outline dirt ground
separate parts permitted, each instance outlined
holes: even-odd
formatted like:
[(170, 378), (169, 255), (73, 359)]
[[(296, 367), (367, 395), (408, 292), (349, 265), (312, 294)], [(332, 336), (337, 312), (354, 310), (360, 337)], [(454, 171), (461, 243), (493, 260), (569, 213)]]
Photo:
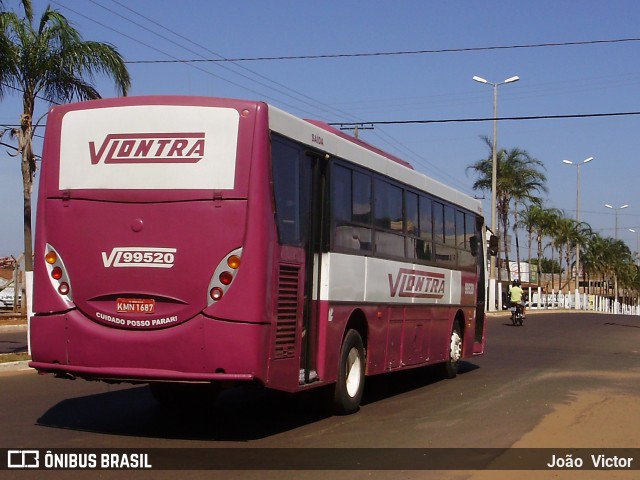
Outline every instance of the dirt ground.
[[(515, 448), (543, 448), (576, 449), (580, 448), (625, 449), (640, 447), (640, 403), (636, 397), (605, 390), (577, 392), (569, 403), (558, 405), (555, 411), (543, 418), (539, 424), (512, 446)], [(495, 470), (475, 472), (468, 478), (472, 480), (504, 480), (516, 478), (520, 480), (555, 479), (579, 480), (590, 479), (604, 479), (611, 480), (640, 478), (640, 470), (579, 470), (519, 471)], [(640, 468), (640, 458), (636, 458), (632, 464)], [(640, 381), (637, 376), (632, 381)]]

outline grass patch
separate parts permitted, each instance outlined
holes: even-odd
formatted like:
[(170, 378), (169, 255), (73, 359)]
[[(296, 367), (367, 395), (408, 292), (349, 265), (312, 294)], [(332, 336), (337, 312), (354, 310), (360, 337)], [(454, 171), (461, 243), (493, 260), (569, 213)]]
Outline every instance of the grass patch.
[(25, 352), (23, 353), (18, 353), (0, 354), (0, 363), (14, 362), (19, 361), (27, 361), (31, 360), (31, 358), (29, 354)]

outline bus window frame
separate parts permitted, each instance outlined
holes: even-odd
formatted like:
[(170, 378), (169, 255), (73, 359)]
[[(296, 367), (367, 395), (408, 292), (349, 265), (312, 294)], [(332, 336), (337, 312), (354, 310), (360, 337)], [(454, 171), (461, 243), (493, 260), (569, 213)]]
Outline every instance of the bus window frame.
[[(468, 236), (477, 235), (477, 231), (467, 236), (466, 228), (468, 222), (476, 223), (478, 215), (472, 212), (429, 193), (421, 191), (379, 173), (364, 168), (339, 158), (333, 157), (330, 162), (329, 173), (329, 219), (330, 238), (329, 251), (374, 257), (470, 272), (475, 270), (475, 259)], [(402, 197), (402, 230), (387, 228), (377, 223), (376, 201), (380, 201), (377, 193), (381, 184), (400, 189)], [(336, 198), (334, 194), (336, 187), (334, 183), (336, 167), (350, 174), (351, 188), (349, 206), (351, 213), (351, 221), (336, 217)], [(369, 178), (370, 192), (369, 215), (365, 223), (354, 218), (354, 180), (357, 174)], [(378, 239), (390, 235), (401, 238), (403, 254), (395, 254), (376, 247), (380, 243)], [(418, 227), (411, 232), (408, 225), (407, 206), (409, 194), (417, 199), (417, 209)], [(338, 228), (344, 229), (341, 234), (353, 239), (353, 247), (336, 242)], [(369, 232), (371, 243), (365, 242), (364, 248), (358, 242), (362, 231)], [(449, 234), (451, 238), (447, 241), (445, 226), (447, 211), (450, 217)], [(458, 214), (465, 216), (462, 228), (457, 225)], [(422, 245), (423, 257), (418, 254), (418, 245)], [(459, 235), (464, 240), (459, 246), (457, 240)], [(437, 215), (437, 208), (441, 209), (442, 216)], [(430, 208), (430, 212), (424, 212), (424, 207)], [(423, 223), (428, 219), (428, 226)]]

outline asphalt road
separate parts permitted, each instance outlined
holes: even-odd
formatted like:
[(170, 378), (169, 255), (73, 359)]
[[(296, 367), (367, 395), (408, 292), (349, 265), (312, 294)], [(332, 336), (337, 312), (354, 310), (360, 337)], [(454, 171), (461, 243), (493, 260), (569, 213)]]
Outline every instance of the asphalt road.
[[(287, 395), (257, 389), (235, 389), (225, 392), (211, 409), (168, 412), (158, 407), (146, 387), (63, 380), (30, 372), (0, 374), (0, 426), (0, 448), (164, 448), (167, 455), (185, 448), (301, 448), (300, 455), (308, 457), (311, 466), (317, 448), (335, 448), (348, 452), (354, 448), (392, 449), (425, 448), (507, 448), (536, 426), (556, 406), (567, 402), (579, 391), (609, 388), (626, 395), (640, 395), (640, 384), (619, 373), (640, 370), (640, 317), (574, 313), (529, 313), (524, 327), (512, 327), (507, 317), (493, 317), (488, 324), (488, 342), (486, 354), (463, 364), (461, 374), (454, 380), (440, 380), (429, 367), (368, 379), (363, 406), (357, 414), (343, 417), (328, 416), (320, 409), (315, 395)], [(301, 472), (237, 470), (221, 472), (193, 471), (190, 478), (254, 478), (258, 479), (307, 478), (338, 478), (337, 473), (321, 469)], [(379, 478), (468, 478), (460, 472), (412, 471), (409, 465), (400, 477), (395, 471), (341, 471), (340, 479)], [(137, 472), (136, 478), (175, 478), (175, 472)], [(126, 478), (126, 472), (101, 472), (101, 478)], [(48, 478), (69, 478), (68, 472), (46, 472)]]
[(10, 328), (4, 328), (0, 329), (0, 354), (13, 353), (21, 353), (27, 351), (27, 334), (26, 327), (12, 327)]

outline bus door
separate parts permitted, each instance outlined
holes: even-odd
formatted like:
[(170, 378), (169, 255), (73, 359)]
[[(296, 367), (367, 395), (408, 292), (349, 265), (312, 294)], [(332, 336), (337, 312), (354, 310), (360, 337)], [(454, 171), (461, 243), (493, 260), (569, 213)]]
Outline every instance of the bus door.
[(309, 206), (309, 213), (306, 224), (306, 236), (305, 249), (306, 265), (304, 289), (303, 323), (305, 327), (305, 336), (302, 344), (301, 367), (301, 379), (306, 384), (317, 380), (318, 337), (319, 333), (321, 275), (322, 269), (320, 263), (323, 250), (326, 243), (327, 206), (326, 197), (326, 159), (316, 154), (307, 152), (306, 156), (311, 166), (309, 190), (310, 194), (307, 199)]
[(476, 290), (477, 294), (476, 303), (476, 314), (474, 348), (474, 353), (482, 353), (484, 349), (485, 317), (486, 288), (485, 284), (486, 278), (486, 271), (487, 259), (485, 246), (486, 242), (484, 241), (485, 237), (482, 218), (478, 217), (476, 220), (476, 231), (474, 241), (475, 245), (471, 250), (475, 250), (476, 260), (477, 283)]
[(285, 260), (283, 255), (287, 256), (289, 262), (299, 263), (301, 289), (298, 301), (299, 305), (295, 331), (296, 349), (299, 353), (299, 384), (311, 383), (317, 380), (319, 294), (321, 269), (319, 263), (326, 238), (325, 228), (326, 218), (325, 196), (326, 174), (326, 160), (323, 154), (307, 151), (300, 145), (287, 139), (272, 135), (272, 146), (273, 181), (279, 240), (281, 247), (281, 261)]

